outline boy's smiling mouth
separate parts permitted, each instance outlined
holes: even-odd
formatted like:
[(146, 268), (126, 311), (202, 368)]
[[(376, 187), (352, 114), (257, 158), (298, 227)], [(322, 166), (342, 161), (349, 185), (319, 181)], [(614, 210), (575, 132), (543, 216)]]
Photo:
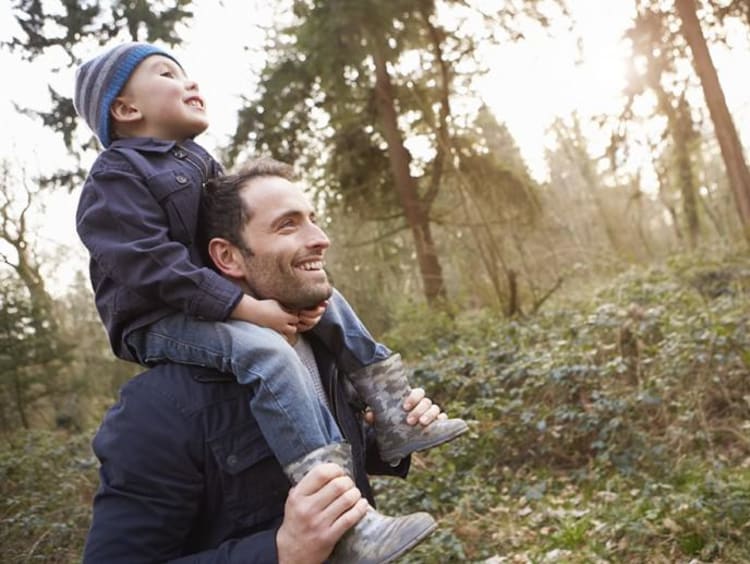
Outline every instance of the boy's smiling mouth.
[(203, 100), (199, 97), (194, 96), (187, 99), (185, 102), (188, 106), (199, 109), (204, 109), (204, 104)]

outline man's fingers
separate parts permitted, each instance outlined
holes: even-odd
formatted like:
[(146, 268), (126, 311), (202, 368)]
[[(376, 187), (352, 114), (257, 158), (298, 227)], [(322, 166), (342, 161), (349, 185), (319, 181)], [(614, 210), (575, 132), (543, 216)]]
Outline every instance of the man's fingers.
[(371, 425), (375, 423), (375, 418), (374, 413), (371, 408), (367, 407), (364, 412), (363, 415), (364, 419), (367, 424)]
[[(333, 492), (333, 488), (326, 487), (321, 491), (315, 504), (319, 501), (322, 505), (319, 509), (320, 517), (327, 523), (333, 524), (345, 513), (349, 511), (363, 498), (359, 489), (355, 487), (353, 483), (349, 481), (344, 490), (336, 492), (333, 498), (327, 497)], [(335, 484), (335, 481), (329, 484), (331, 485)]]
[(295, 487), (295, 491), (302, 495), (309, 496), (317, 492), (330, 482), (338, 477), (347, 476), (341, 466), (332, 463), (318, 464), (309, 472), (305, 475)]
[(436, 419), (437, 419), (441, 412), (440, 408), (437, 404), (433, 404), (424, 414), (419, 417), (419, 423), (424, 426), (427, 425)]
[(335, 543), (343, 534), (363, 517), (366, 511), (368, 503), (350, 477), (346, 475), (342, 468), (334, 464), (322, 464), (313, 468), (290, 492), (289, 497), (298, 500), (296, 506), (299, 515), (304, 517), (309, 523), (319, 523), (314, 527), (324, 527), (320, 530), (325, 532), (325, 537)]
[(350, 506), (360, 498), (361, 494), (350, 477), (344, 475), (333, 479), (326, 484), (319, 490), (311, 496), (313, 504), (318, 511), (322, 511), (332, 504), (337, 503), (343, 496), (345, 499), (342, 506)]
[(417, 423), (430, 410), (433, 404), (430, 399), (425, 397), (410, 411), (407, 417), (407, 423), (412, 425)]
[(412, 410), (426, 395), (424, 389), (420, 388), (413, 388), (405, 400), (403, 406), (406, 411)]
[(331, 528), (331, 532), (339, 538), (347, 531), (359, 522), (365, 515), (369, 507), (369, 502), (364, 498), (360, 498), (352, 507), (338, 515), (338, 516), (333, 522)]

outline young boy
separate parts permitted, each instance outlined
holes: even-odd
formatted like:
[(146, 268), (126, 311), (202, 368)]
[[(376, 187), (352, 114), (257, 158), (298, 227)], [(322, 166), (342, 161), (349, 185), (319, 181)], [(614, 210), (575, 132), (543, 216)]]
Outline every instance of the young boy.
[[(425, 413), (426, 426), (407, 423), (404, 405), (411, 392), (399, 356), (373, 340), (343, 297), (335, 290), (327, 304), (311, 311), (288, 312), (273, 300), (256, 300), (206, 266), (196, 240), (197, 222), (202, 186), (212, 177), (223, 174), (219, 165), (193, 138), (209, 127), (204, 101), (195, 82), (188, 78), (174, 56), (148, 43), (127, 43), (116, 47), (83, 64), (76, 73), (75, 107), (105, 148), (95, 162), (84, 185), (77, 214), (78, 233), (90, 253), (90, 271), (97, 307), (108, 332), (113, 350), (121, 358), (146, 364), (165, 360), (209, 366), (235, 374), (240, 382), (254, 387), (252, 408), (267, 442), (285, 469), (304, 467), (321, 459), (321, 450), (343, 441), (328, 407), (321, 402), (308, 371), (282, 336), (310, 329), (334, 354), (365, 404), (373, 408), (378, 449), (382, 459), (395, 464), (410, 453), (446, 442), (468, 430), (461, 419), (434, 419)], [(400, 518), (409, 522), (399, 529), (409, 538), (383, 539), (384, 545), (397, 544), (402, 553), (434, 529), (434, 521), (423, 513)], [(372, 510), (367, 515), (376, 524), (360, 528), (359, 536), (394, 535), (392, 520)], [(322, 268), (314, 263), (304, 268)]]

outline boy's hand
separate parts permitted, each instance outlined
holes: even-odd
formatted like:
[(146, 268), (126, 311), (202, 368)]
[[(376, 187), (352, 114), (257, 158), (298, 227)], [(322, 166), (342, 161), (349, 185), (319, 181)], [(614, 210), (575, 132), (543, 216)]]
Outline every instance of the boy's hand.
[(249, 321), (258, 325), (270, 328), (280, 333), (287, 338), (294, 336), (297, 332), (297, 327), (299, 320), (298, 316), (285, 310), (276, 300), (269, 299), (257, 300), (254, 306), (252, 317)]
[(297, 313), (299, 314), (297, 326), (296, 325), (297, 332), (303, 332), (312, 329), (320, 320), (325, 311), (329, 301), (323, 301), (317, 306), (309, 309), (301, 310)]
[(297, 332), (298, 316), (285, 310), (278, 302), (272, 299), (258, 300), (249, 295), (245, 294), (230, 315), (230, 318), (244, 321), (272, 329), (280, 333), (288, 339), (294, 336)]

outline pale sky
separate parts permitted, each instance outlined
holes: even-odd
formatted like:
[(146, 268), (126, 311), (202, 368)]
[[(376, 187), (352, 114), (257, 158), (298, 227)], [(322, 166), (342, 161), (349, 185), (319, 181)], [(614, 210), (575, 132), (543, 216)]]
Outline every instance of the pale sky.
[[(546, 129), (557, 116), (569, 116), (575, 109), (585, 119), (598, 114), (618, 112), (622, 104), (620, 94), (624, 84), (624, 48), (621, 37), (633, 14), (633, 0), (568, 0), (572, 15), (577, 22), (574, 35), (559, 25), (551, 31), (531, 30), (524, 42), (494, 48), (486, 54), (490, 71), (481, 84), (481, 95), (499, 119), (507, 124), (534, 176), (541, 180), (547, 175), (544, 159)], [(242, 93), (252, 94), (256, 73), (263, 63), (259, 46), (263, 35), (254, 23), (269, 24), (273, 16), (263, 3), (244, 0), (225, 0), (222, 5), (210, 0), (196, 0), (193, 5), (195, 13), (190, 32), (175, 52), (190, 75), (197, 80), (207, 100), (212, 127), (197, 140), (211, 150), (225, 143), (233, 129)], [(0, 65), (6, 78), (0, 96), (0, 118), (4, 133), (0, 138), (0, 155), (27, 169), (32, 176), (39, 171), (48, 172), (65, 165), (65, 153), (62, 143), (39, 124), (16, 113), (12, 103), (44, 110), (48, 102), (47, 85), (52, 82), (61, 93), (72, 95), (73, 69), (50, 72), (50, 66), (61, 62), (47, 59), (29, 63), (5, 52), (0, 52)], [(74, 231), (73, 217), (77, 195), (60, 194), (48, 203), (47, 211), (38, 221), (39, 236), (44, 243), (69, 242), (72, 254), (64, 269), (58, 271), (73, 272), (78, 268), (85, 269), (85, 258)], [(736, 69), (747, 69), (750, 62), (746, 28), (738, 33), (743, 60), (738, 65), (738, 49), (730, 56), (725, 48), (713, 51), (730, 107), (738, 125), (749, 122), (750, 95)], [(8, 37), (16, 28), (7, 2), (0, 5), (0, 37)], [(246, 46), (258, 55), (249, 67)], [(94, 47), (91, 54), (99, 53), (99, 47)]]

